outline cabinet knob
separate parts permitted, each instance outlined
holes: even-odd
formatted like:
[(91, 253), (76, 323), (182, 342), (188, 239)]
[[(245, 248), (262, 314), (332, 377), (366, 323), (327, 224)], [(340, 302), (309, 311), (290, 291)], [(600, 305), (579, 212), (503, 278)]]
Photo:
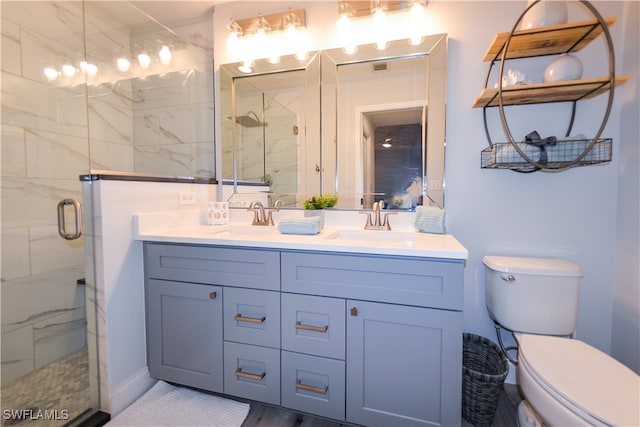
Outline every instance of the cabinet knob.
[(350, 315), (353, 316), (358, 316), (358, 311), (357, 307), (352, 307), (350, 310)]
[(216, 292), (212, 292), (210, 293), (209, 294), (209, 298), (212, 300), (216, 299), (217, 295)]

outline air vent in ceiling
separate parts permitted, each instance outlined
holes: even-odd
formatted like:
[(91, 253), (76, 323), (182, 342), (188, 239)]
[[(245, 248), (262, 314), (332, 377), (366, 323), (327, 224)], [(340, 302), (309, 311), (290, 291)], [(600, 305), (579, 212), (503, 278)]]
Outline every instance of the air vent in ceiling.
[(385, 62), (377, 62), (373, 64), (373, 71), (380, 71), (387, 70), (388, 66), (389, 65)]

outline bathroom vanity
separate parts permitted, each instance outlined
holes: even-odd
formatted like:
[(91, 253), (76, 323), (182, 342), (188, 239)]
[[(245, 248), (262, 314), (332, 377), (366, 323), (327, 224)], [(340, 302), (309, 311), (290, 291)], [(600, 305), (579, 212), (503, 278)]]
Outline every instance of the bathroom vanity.
[(153, 378), (267, 403), (351, 423), (366, 425), (460, 425), (461, 401), (463, 272), (467, 251), (450, 235), (416, 235), (416, 241), (401, 235), (400, 241), (373, 242), (354, 234), (337, 240), (326, 227), (318, 236), (296, 236), (262, 232), (253, 236), (231, 232), (211, 234), (204, 225), (200, 233), (194, 229), (164, 233), (142, 233), (137, 237), (144, 242), (148, 367)]

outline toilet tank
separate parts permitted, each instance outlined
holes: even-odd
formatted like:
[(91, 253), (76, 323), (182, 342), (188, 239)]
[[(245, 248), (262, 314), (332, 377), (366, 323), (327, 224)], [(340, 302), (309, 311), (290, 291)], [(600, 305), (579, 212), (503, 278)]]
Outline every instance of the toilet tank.
[(568, 261), (560, 259), (490, 256), (485, 256), (482, 260), (486, 267), (486, 304), (491, 318), (508, 330), (526, 333), (566, 336), (574, 332), (577, 319), (580, 278), (584, 275), (578, 266)]

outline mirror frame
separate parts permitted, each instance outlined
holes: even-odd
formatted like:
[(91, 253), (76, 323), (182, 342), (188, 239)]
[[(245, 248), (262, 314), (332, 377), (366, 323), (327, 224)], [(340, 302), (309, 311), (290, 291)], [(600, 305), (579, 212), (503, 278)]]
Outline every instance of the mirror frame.
[[(375, 44), (359, 45), (356, 53), (349, 55), (340, 48), (321, 51), (323, 117), (321, 121), (322, 135), (322, 169), (321, 192), (340, 196), (338, 147), (339, 143), (337, 103), (338, 97), (337, 76), (338, 68), (343, 65), (417, 57), (425, 57), (427, 61), (426, 97), (428, 104), (426, 111), (426, 145), (423, 149), (422, 171), (423, 179), (422, 199), (444, 208), (444, 179), (446, 112), (447, 34), (437, 34), (424, 37), (419, 45), (409, 45), (406, 40), (391, 41), (385, 50), (378, 50)], [(333, 105), (334, 115), (323, 114), (329, 110), (329, 105)], [(346, 208), (337, 204), (340, 209)], [(442, 124), (436, 127), (432, 124)]]

